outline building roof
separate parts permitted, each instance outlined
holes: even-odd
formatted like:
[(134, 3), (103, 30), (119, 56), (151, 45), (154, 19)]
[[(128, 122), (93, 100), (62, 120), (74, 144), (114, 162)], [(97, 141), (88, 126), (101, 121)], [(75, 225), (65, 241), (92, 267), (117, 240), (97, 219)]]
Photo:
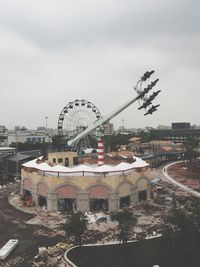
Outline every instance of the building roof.
[(41, 150), (31, 150), (27, 151), (21, 151), (20, 153), (31, 157), (36, 158), (40, 156), (41, 156)]
[(168, 145), (172, 144), (172, 142), (168, 140), (151, 140), (150, 143), (154, 145)]
[(140, 158), (136, 157), (134, 157), (134, 162), (132, 163), (125, 163), (123, 162), (119, 164), (115, 165), (104, 165), (100, 166), (96, 165), (80, 165), (71, 167), (67, 167), (59, 165), (50, 166), (49, 164), (45, 162), (41, 163), (42, 162), (39, 163), (38, 159), (35, 159), (21, 165), (28, 168), (32, 168), (43, 171), (48, 172), (55, 173), (65, 173), (65, 175), (70, 174), (70, 175), (74, 173), (84, 173), (84, 172), (96, 174), (105, 173), (111, 173), (122, 172), (139, 168), (143, 168), (149, 166), (149, 164)]
[(114, 152), (110, 152), (106, 154), (108, 156), (112, 158), (113, 157), (114, 157), (129, 158), (134, 156), (134, 153), (130, 151), (124, 150), (120, 150), (122, 151)]
[(128, 140), (130, 142), (138, 142), (142, 140), (142, 138), (140, 137), (133, 137)]
[(11, 161), (20, 161), (27, 160), (31, 158), (34, 158), (32, 157), (31, 156), (18, 153), (16, 154), (15, 154), (6, 158), (6, 160)]
[(168, 146), (162, 146), (161, 150), (168, 151), (173, 151), (174, 149), (172, 147)]

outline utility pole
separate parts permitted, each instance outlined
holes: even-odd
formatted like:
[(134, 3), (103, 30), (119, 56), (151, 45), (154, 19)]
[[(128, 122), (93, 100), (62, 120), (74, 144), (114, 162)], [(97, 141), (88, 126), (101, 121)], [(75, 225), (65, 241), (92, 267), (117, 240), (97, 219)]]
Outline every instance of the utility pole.
[(19, 165), (18, 158), (18, 133), (16, 133), (16, 180), (18, 180)]

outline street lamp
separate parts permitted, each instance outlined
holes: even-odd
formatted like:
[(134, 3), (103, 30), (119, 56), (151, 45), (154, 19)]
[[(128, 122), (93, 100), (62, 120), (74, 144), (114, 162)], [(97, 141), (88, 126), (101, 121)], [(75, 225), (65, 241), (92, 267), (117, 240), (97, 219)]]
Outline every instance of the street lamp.
[(18, 153), (18, 133), (16, 133), (16, 180), (18, 180), (19, 172), (19, 168)]
[(47, 129), (47, 123), (48, 117), (46, 115), (45, 119), (46, 123), (46, 131)]

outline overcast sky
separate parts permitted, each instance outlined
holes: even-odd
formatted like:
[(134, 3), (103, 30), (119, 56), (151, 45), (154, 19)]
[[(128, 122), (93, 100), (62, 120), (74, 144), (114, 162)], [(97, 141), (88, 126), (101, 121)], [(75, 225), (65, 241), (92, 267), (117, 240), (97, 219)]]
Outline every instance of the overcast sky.
[(122, 123), (122, 119), (126, 128), (148, 126), (169, 125), (173, 122), (185, 121), (200, 125), (200, 104), (200, 18), (199, 14), (200, 6), (200, 0), (74, 0), (0, 0), (0, 115), (0, 125), (4, 125), (9, 129), (17, 125), (33, 128), (40, 126), (45, 126), (45, 117), (48, 116), (48, 127), (57, 128), (58, 117), (62, 109), (67, 103), (76, 99), (85, 99), (94, 103), (104, 116), (136, 95), (132, 88), (143, 73), (147, 70), (156, 70), (151, 80), (161, 78), (155, 89), (161, 89), (162, 93), (155, 99), (155, 104), (160, 103), (161, 105), (158, 111), (151, 116), (143, 116), (144, 112), (137, 110), (138, 105), (134, 104), (116, 117), (113, 121), (117, 129)]

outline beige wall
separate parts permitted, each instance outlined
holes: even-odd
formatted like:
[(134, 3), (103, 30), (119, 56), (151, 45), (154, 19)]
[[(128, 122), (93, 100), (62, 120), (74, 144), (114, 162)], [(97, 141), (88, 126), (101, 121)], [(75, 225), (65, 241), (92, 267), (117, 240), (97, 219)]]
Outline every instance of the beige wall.
[[(48, 159), (47, 163), (53, 164), (57, 164), (65, 166), (65, 159), (68, 158), (69, 162), (69, 167), (73, 166), (73, 158), (76, 157), (77, 159), (77, 153), (75, 152), (70, 152), (66, 151), (68, 152), (58, 152), (48, 153)], [(58, 159), (62, 159), (62, 163), (58, 163)], [(55, 158), (55, 163), (54, 161)]]
[[(143, 190), (148, 188), (148, 180), (145, 175), (146, 171), (140, 172), (138, 172), (134, 171), (128, 174), (124, 175), (106, 176), (107, 177), (99, 176), (67, 176), (65, 177), (51, 176), (50, 175), (46, 176), (42, 175), (45, 173), (39, 171), (37, 172), (30, 172), (24, 169), (22, 171), (22, 180), (29, 177), (35, 186), (40, 182), (42, 182), (47, 185), (51, 192), (53, 192), (55, 188), (59, 186), (59, 185), (66, 184), (74, 185), (76, 187), (81, 190), (86, 190), (90, 187), (95, 185), (96, 184), (101, 185), (99, 184), (104, 185), (110, 188), (110, 190), (115, 191), (119, 189), (120, 185), (125, 184), (125, 183), (137, 186), (139, 190)], [(123, 190), (123, 187), (122, 189), (119, 190)]]

